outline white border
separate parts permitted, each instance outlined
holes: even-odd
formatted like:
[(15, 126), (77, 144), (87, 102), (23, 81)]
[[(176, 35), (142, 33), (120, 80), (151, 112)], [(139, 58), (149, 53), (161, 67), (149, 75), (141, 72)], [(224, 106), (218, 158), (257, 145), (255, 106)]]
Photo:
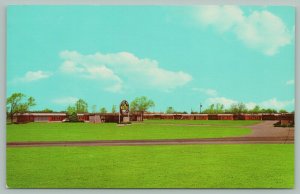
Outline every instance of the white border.
[[(136, 0), (41, 0), (0, 0), (0, 28), (1, 32), (0, 41), (1, 45), (0, 50), (0, 109), (0, 154), (0, 193), (20, 193), (24, 194), (31, 193), (70, 193), (74, 194), (81, 193), (99, 193), (97, 192), (106, 193), (144, 193), (170, 193), (174, 194), (179, 193), (222, 193), (226, 194), (255, 193), (255, 194), (262, 193), (276, 193), (295, 194), (300, 193), (299, 170), (299, 153), (297, 153), (299, 146), (299, 132), (298, 134), (300, 118), (296, 116), (300, 110), (299, 104), (300, 90), (295, 87), (295, 114), (296, 118), (295, 137), (295, 189), (133, 189), (63, 189), (6, 189), (5, 183), (6, 175), (6, 145), (5, 141), (6, 137), (5, 128), (5, 115), (6, 83), (6, 5), (32, 5), (36, 4), (41, 5), (196, 5), (213, 4), (256, 5), (286, 5), (295, 6), (296, 10), (296, 33), (296, 45), (295, 52), (299, 51), (299, 35), (297, 36), (299, 29), (298, 24), (300, 20), (299, 16), (300, 0), (184, 0)], [(296, 59), (295, 76), (295, 86), (297, 86), (300, 80), (299, 65), (299, 57), (295, 55)]]

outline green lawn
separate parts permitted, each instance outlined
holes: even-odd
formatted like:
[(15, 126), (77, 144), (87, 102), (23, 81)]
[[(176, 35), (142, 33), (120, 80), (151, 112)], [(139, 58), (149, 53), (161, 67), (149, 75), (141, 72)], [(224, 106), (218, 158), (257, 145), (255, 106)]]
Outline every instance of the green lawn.
[[(125, 140), (132, 139), (130, 140), (139, 139), (168, 139), (201, 138), (210, 138), (234, 136), (239, 136), (251, 133), (250, 129), (243, 126), (257, 123), (257, 121), (196, 121), (198, 122), (190, 121), (147, 121), (143, 124), (135, 124), (119, 127), (114, 123), (95, 124), (89, 123), (39, 123), (17, 124), (7, 125), (7, 142), (20, 141), (63, 141), (86, 140)], [(193, 126), (167, 125), (161, 125), (170, 123), (171, 122), (179, 124), (196, 123), (205, 125)], [(206, 126), (208, 124), (211, 126)]]
[(47, 147), (25, 148), (7, 148), (7, 185), (11, 188), (292, 188), (294, 184), (294, 145), (272, 145), (255, 144), (251, 145), (197, 145), (163, 146), (127, 146), (105, 147)]

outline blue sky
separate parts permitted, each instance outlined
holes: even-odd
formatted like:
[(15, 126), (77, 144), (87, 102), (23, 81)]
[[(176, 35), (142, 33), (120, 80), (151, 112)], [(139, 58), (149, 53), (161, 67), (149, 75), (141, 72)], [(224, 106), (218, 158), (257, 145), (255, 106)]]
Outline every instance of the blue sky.
[(7, 97), (17, 91), (36, 98), (37, 105), (33, 109), (37, 110), (47, 108), (59, 111), (74, 103), (79, 98), (86, 100), (90, 106), (105, 107), (110, 111), (113, 104), (117, 105), (124, 99), (131, 101), (136, 97), (144, 95), (155, 101), (156, 106), (150, 111), (165, 111), (168, 106), (173, 106), (176, 111), (198, 110), (201, 102), (205, 108), (212, 103), (221, 103), (228, 107), (233, 103), (244, 102), (250, 108), (256, 105), (267, 108), (294, 110), (294, 47), (295, 11), (293, 7), (278, 6), (274, 7), (227, 6), (84, 6), (10, 6), (7, 11)]

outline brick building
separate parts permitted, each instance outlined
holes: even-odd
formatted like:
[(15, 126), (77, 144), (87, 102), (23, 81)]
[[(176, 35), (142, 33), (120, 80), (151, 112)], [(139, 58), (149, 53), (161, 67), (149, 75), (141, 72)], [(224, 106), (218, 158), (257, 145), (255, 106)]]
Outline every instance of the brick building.
[[(144, 113), (144, 120), (150, 120), (154, 119), (159, 120), (159, 119), (166, 120), (279, 120), (285, 123), (294, 122), (294, 114), (154, 114)], [(63, 122), (67, 117), (66, 113), (26, 113), (22, 114), (17, 114), (14, 118), (14, 123), (42, 122)], [(77, 114), (80, 121), (96, 123), (106, 122), (110, 122), (119, 123), (119, 113), (86, 113), (82, 114)], [(130, 121), (141, 121), (141, 114), (130, 114)], [(121, 121), (123, 118), (121, 115)]]

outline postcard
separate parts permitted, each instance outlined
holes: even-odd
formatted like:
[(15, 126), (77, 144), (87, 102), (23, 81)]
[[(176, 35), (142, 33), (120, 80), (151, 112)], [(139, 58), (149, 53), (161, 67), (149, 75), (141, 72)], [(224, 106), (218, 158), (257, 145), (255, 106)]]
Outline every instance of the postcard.
[(16, 5), (7, 7), (7, 43), (6, 150), (6, 183), (8, 188), (214, 188), (294, 188), (294, 177), (295, 43), (295, 8), (288, 6), (248, 6), (226, 5), (184, 6), (83, 6), (55, 6)]

